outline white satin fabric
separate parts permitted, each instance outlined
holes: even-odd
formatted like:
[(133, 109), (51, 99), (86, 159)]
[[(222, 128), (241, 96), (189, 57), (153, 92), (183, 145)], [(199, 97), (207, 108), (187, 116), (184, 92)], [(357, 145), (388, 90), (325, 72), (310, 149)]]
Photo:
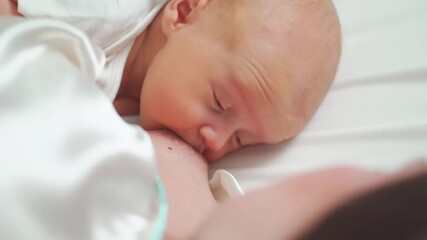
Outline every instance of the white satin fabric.
[(157, 173), (154, 150), (148, 134), (138, 126), (130, 127), (117, 115), (110, 101), (95, 85), (93, 79), (99, 76), (105, 61), (102, 51), (90, 43), (83, 33), (67, 24), (50, 20), (33, 20), (0, 16), (0, 238), (11, 240), (60, 240), (77, 239), (81, 240), (134, 239), (161, 239), (166, 217), (165, 197)]
[(27, 18), (52, 18), (66, 22), (83, 31), (93, 43), (103, 50), (107, 60), (100, 76), (96, 79), (98, 84), (109, 97), (112, 101), (116, 97), (120, 84), (127, 58), (136, 37), (142, 33), (161, 9), (167, 0), (58, 0), (18, 0), (18, 12)]

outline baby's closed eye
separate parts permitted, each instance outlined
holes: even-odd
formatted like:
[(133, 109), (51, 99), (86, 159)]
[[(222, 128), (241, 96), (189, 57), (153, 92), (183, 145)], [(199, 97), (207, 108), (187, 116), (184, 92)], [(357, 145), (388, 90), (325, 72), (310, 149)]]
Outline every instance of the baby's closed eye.
[(215, 89), (213, 92), (213, 98), (215, 105), (215, 109), (220, 112), (225, 112), (231, 109), (233, 105), (231, 100), (229, 96), (228, 96), (226, 92), (218, 89)]
[(243, 145), (240, 137), (238, 133), (237, 132), (234, 136), (235, 138), (236, 144), (237, 142), (238, 147), (242, 147)]
[(222, 104), (220, 100), (218, 98), (215, 92), (214, 91), (213, 95), (215, 103), (217, 110), (221, 111), (219, 112), (224, 112), (225, 110), (225, 109)]

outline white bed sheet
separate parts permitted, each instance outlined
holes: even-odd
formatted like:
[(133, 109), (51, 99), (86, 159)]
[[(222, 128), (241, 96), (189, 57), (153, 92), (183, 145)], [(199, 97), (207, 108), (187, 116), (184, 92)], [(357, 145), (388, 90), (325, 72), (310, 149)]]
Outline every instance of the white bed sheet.
[(338, 74), (329, 94), (316, 114), (303, 132), (293, 140), (274, 146), (259, 146), (246, 149), (231, 155), (211, 166), (212, 171), (223, 168), (232, 173), (240, 183), (245, 192), (288, 176), (310, 170), (337, 165), (351, 165), (386, 171), (396, 170), (410, 163), (427, 157), (427, 4), (426, 0), (334, 0), (341, 20), (343, 35), (343, 52)]

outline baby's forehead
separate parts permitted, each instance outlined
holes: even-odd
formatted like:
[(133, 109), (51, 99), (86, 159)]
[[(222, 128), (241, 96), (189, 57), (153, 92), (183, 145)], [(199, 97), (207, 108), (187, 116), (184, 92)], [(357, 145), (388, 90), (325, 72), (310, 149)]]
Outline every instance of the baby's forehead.
[(266, 95), (262, 90), (260, 90), (256, 83), (237, 80), (235, 85), (240, 93), (240, 95), (237, 94), (233, 97), (242, 97), (242, 106), (238, 107), (246, 109), (244, 118), (250, 118), (251, 122), (250, 126), (258, 131), (263, 143), (277, 143), (291, 137), (295, 127), (293, 122), (291, 122), (293, 113), (288, 109), (287, 100), (283, 98), (283, 96), (276, 93)]

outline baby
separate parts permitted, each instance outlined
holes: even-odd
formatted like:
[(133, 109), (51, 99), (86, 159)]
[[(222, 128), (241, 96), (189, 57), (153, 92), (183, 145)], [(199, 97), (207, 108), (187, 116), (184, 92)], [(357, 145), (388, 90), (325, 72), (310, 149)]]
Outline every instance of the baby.
[(118, 113), (122, 115), (140, 115), (140, 125), (146, 130), (169, 129), (177, 134), (210, 161), (219, 159), (226, 154), (245, 146), (264, 143), (273, 144), (292, 138), (302, 130), (322, 102), (334, 78), (340, 55), (340, 26), (333, 4), (330, 0), (163, 0), (104, 0), (100, 1), (90, 0), (41, 0), (37, 1), (17, 0), (18, 13), (26, 17), (50, 17), (64, 20), (86, 32), (96, 46), (101, 47), (107, 58), (106, 67), (96, 83), (110, 96)]

